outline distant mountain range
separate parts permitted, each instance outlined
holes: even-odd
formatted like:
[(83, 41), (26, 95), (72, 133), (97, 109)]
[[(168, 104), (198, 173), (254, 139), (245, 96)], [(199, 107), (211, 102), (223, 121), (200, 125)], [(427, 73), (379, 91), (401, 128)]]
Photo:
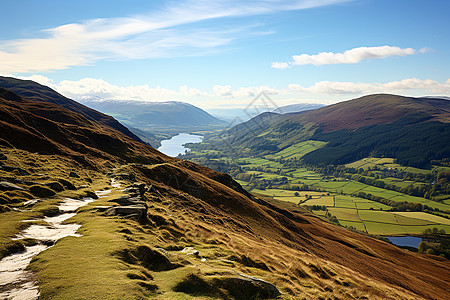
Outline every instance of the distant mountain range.
[(229, 130), (223, 138), (227, 138), (231, 145), (248, 149), (256, 154), (271, 153), (279, 151), (296, 143), (307, 140), (316, 140), (328, 142), (326, 146), (303, 156), (304, 161), (313, 164), (343, 164), (372, 155), (391, 157), (397, 158), (399, 162), (405, 165), (424, 167), (429, 166), (432, 160), (438, 160), (450, 157), (450, 101), (445, 99), (404, 97), (395, 95), (383, 94), (375, 94), (304, 112), (287, 114), (264, 113), (252, 119)]
[(289, 105), (277, 107), (276, 109), (258, 108), (260, 109), (238, 108), (223, 108), (209, 109), (207, 111), (218, 118), (231, 122), (237, 118), (242, 121), (247, 121), (261, 113), (269, 111), (282, 114), (286, 113), (299, 112), (307, 110), (316, 109), (324, 106), (323, 104), (309, 103), (298, 103)]
[(216, 126), (224, 126), (225, 122), (211, 115), (205, 111), (193, 105), (183, 102), (176, 101), (162, 102), (133, 101), (125, 100), (108, 100), (91, 98), (78, 100), (83, 104), (107, 114), (113, 116), (118, 120), (126, 125), (140, 129), (155, 129), (167, 127), (185, 128), (192, 128), (201, 129), (210, 128)]

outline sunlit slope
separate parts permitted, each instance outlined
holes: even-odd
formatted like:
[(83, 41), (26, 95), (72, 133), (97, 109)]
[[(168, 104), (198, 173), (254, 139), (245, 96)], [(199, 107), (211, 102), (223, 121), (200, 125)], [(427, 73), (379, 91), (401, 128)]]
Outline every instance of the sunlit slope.
[(313, 164), (345, 164), (364, 158), (370, 155), (397, 158), (400, 164), (419, 167), (428, 167), (432, 160), (439, 160), (450, 157), (450, 101), (445, 99), (423, 98), (415, 98), (384, 94), (376, 94), (338, 103), (318, 109), (301, 113), (283, 114), (264, 113), (247, 122), (240, 124), (218, 136), (217, 148), (227, 152), (226, 147), (221, 148), (220, 144), (226, 141), (236, 153), (237, 149), (253, 155), (274, 154), (300, 142), (308, 140), (314, 140), (327, 142), (326, 146), (307, 154), (303, 158), (305, 162)]

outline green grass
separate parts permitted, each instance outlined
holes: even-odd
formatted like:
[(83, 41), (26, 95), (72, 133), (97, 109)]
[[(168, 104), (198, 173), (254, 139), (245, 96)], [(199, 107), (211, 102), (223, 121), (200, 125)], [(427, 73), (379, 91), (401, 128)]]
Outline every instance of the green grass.
[(371, 168), (372, 168), (376, 165), (380, 165), (390, 164), (390, 165), (394, 164), (394, 159), (392, 158), (378, 158), (368, 157), (370, 158), (365, 158), (345, 165), (346, 167), (359, 169), (360, 168), (366, 169), (370, 167)]
[(386, 210), (390, 209), (390, 206), (379, 203), (373, 201), (367, 200), (363, 201), (363, 200), (359, 202), (357, 201), (354, 202), (359, 210), (365, 210), (369, 209), (382, 210)]
[(444, 229), (447, 233), (450, 232), (450, 226), (446, 225), (429, 225), (425, 226), (404, 226), (404, 229), (410, 234), (421, 234), (427, 229), (429, 229), (438, 228), (439, 230)]
[(348, 195), (336, 195), (335, 198), (335, 207), (346, 208), (356, 208), (353, 197), (352, 197)]
[(432, 224), (436, 224), (425, 219), (413, 218), (405, 216), (400, 215), (395, 213), (394, 215), (396, 220), (398, 224), (406, 226), (424, 226)]
[(434, 223), (449, 225), (450, 225), (450, 220), (445, 218), (434, 215), (424, 212), (397, 212), (394, 214), (401, 216), (412, 218), (420, 219), (428, 221)]
[(351, 226), (357, 229), (358, 230), (365, 232), (366, 230), (363, 223), (362, 222), (354, 221), (343, 220), (339, 220), (340, 224), (343, 226), (347, 226), (347, 227)]
[(397, 169), (395, 170), (406, 172), (420, 174), (428, 174), (434, 170), (428, 170), (411, 167), (407, 167), (394, 163), (394, 158), (376, 158), (370, 157), (372, 158), (365, 158), (355, 162), (351, 163), (345, 165), (346, 167), (359, 169), (360, 168), (366, 170), (369, 168), (373, 169), (376, 166), (381, 169), (386, 168)]
[(359, 210), (358, 212), (361, 219), (361, 220), (366, 221), (374, 221), (384, 223), (398, 224), (397, 222), (394, 214), (390, 212), (379, 211), (365, 210)]
[(74, 237), (67, 237), (60, 240), (57, 245), (43, 252), (31, 262), (31, 269), (38, 272), (42, 299), (134, 299), (142, 294), (141, 288), (125, 276), (129, 268), (123, 268), (117, 258), (111, 254), (127, 246), (126, 240), (118, 234), (120, 223), (114, 220), (103, 217), (99, 217), (88, 212), (77, 214), (71, 221), (84, 222), (80, 232), (84, 235), (78, 238)]
[(280, 163), (261, 158), (241, 158), (238, 160), (240, 165), (244, 167), (248, 166), (255, 167), (262, 167), (266, 166), (272, 168), (281, 168), (285, 167), (281, 164)]
[(320, 141), (308, 140), (310, 141), (306, 141), (295, 144), (272, 155), (267, 155), (266, 158), (271, 159), (280, 159), (278, 158), (289, 159), (296, 158), (298, 159), (302, 157), (306, 154), (313, 151), (318, 149), (321, 148), (327, 144), (326, 142)]
[(408, 232), (401, 226), (397, 224), (384, 223), (369, 221), (364, 221), (364, 223), (369, 234), (380, 235), (393, 235), (408, 234)]
[(315, 198), (308, 200), (302, 204), (305, 205), (311, 205), (309, 206), (316, 205), (324, 205), (328, 207), (333, 207), (334, 205), (334, 203), (333, 196), (323, 196), (321, 197)]
[(356, 209), (348, 208), (341, 208), (331, 207), (327, 209), (331, 214), (335, 216), (340, 220), (355, 221), (360, 222), (361, 220), (359, 216), (358, 217), (358, 212)]
[[(404, 215), (400, 213), (390, 212), (391, 207), (381, 203), (357, 197), (350, 195), (362, 192), (397, 202), (415, 202), (445, 211), (449, 209), (450, 200), (444, 195), (441, 202), (434, 201), (364, 184), (353, 180), (335, 179), (327, 179), (322, 175), (309, 170), (305, 168), (287, 169), (277, 162), (270, 160), (284, 158), (299, 158), (313, 148), (321, 146), (325, 143), (315, 143), (310, 141), (296, 144), (272, 155), (267, 155), (263, 158), (241, 158), (239, 162), (247, 164), (241, 166), (245, 168), (263, 166), (267, 172), (246, 171), (250, 174), (254, 174), (260, 179), (273, 180), (284, 176), (273, 173), (278, 168), (282, 168), (289, 183), (292, 187), (306, 185), (327, 192), (300, 191), (298, 196), (294, 196), (295, 191), (274, 188), (263, 190), (253, 190), (254, 192), (273, 197), (278, 200), (297, 204), (301, 201), (303, 205), (324, 205), (328, 207), (330, 213), (338, 218), (341, 224), (355, 227), (359, 230), (367, 231), (373, 234), (405, 234), (408, 230), (415, 233), (421, 233), (429, 226), (435, 225), (446, 226), (450, 223), (448, 219), (426, 213), (417, 213), (413, 215)], [(400, 171), (425, 174), (431, 172), (446, 170), (448, 168), (436, 167), (432, 170), (425, 170), (402, 166), (395, 164), (393, 158), (366, 158), (346, 166), (365, 169), (377, 166), (381, 168), (395, 168)], [(397, 178), (389, 177), (382, 179), (386, 184), (393, 184), (399, 187), (406, 187), (410, 185), (417, 186), (425, 184), (420, 182), (406, 181)], [(305, 202), (305, 193), (313, 197)], [(321, 196), (331, 191), (334, 196)], [(324, 211), (315, 211), (316, 214), (324, 215)], [(245, 187), (249, 185), (245, 182), (239, 181)]]

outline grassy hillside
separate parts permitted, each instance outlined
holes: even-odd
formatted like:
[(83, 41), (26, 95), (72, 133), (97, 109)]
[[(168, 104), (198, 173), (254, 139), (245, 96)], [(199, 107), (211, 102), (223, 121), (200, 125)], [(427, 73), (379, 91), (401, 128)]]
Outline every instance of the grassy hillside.
[[(277, 297), (281, 299), (317, 298), (388, 298), (407, 299), (428, 298), (444, 299), (448, 292), (447, 283), (450, 276), (450, 261), (435, 255), (422, 255), (405, 251), (385, 242), (344, 229), (315, 216), (301, 207), (285, 205), (267, 197), (251, 195), (229, 176), (188, 161), (166, 157), (151, 148), (84, 116), (51, 103), (26, 99), (2, 89), (0, 120), (2, 124), (0, 154), (1, 204), (0, 221), (0, 255), (7, 256), (19, 252), (32, 245), (51, 245), (50, 241), (14, 237), (33, 225), (48, 226), (46, 216), (61, 216), (58, 204), (68, 198), (96, 197), (94, 191), (101, 197), (76, 210), (64, 224), (79, 224), (78, 235), (64, 237), (33, 259), (30, 266), (31, 277), (36, 279), (41, 299), (210, 299), (264, 299)], [(249, 158), (242, 161), (247, 167), (257, 163), (266, 173), (273, 176), (284, 163), (261, 158)], [(320, 175), (308, 171), (297, 170), (281, 176), (292, 178), (299, 172), (312, 180)], [(0, 294), (19, 286), (9, 284), (0, 287)]]
[(403, 97), (394, 95), (378, 94), (342, 102), (311, 111), (281, 115), (270, 113), (264, 113), (247, 122), (240, 124), (205, 141), (211, 144), (210, 149), (220, 150), (230, 156), (235, 156), (243, 153), (259, 156), (273, 154), (299, 143), (309, 140), (327, 142), (326, 146), (314, 151), (303, 157), (305, 162), (311, 164), (346, 164), (371, 155), (397, 158), (402, 165), (422, 167), (430, 167), (432, 161), (438, 161), (450, 157), (450, 144), (448, 140), (450, 124), (450, 101), (445, 99)]
[(25, 97), (29, 100), (42, 101), (53, 103), (71, 111), (82, 115), (89, 120), (101, 123), (112, 128), (137, 141), (141, 141), (138, 137), (131, 132), (124, 126), (111, 117), (81, 104), (73, 100), (67, 98), (46, 86), (42, 85), (30, 80), (22, 80), (10, 77), (6, 77), (0, 76), (0, 87), (11, 91), (20, 96)]

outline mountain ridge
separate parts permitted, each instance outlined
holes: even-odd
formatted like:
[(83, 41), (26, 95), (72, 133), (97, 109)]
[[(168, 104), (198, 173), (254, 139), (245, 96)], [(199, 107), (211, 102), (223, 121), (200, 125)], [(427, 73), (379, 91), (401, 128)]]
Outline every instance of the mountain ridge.
[[(262, 114), (225, 132), (219, 137), (217, 141), (225, 140), (236, 148), (246, 148), (258, 155), (262, 155), (279, 151), (297, 143), (310, 139), (330, 142), (322, 148), (305, 155), (304, 160), (310, 163), (337, 164), (355, 161), (372, 152), (388, 157), (399, 156), (404, 164), (414, 166), (425, 167), (430, 164), (430, 160), (437, 160), (447, 157), (450, 150), (447, 141), (447, 133), (450, 121), (450, 101), (445, 99), (408, 97), (386, 94), (374, 94), (342, 102), (314, 110), (279, 115), (267, 113)], [(423, 154), (424, 149), (428, 149), (430, 153), (423, 159), (418, 158)], [(404, 140), (406, 136), (413, 137), (414, 143)], [(392, 136), (385, 136), (385, 132), (391, 132)], [(429, 137), (433, 139), (434, 143), (428, 142)], [(363, 143), (364, 147), (357, 146)], [(378, 128), (384, 128), (381, 132)]]
[(81, 103), (93, 108), (115, 116), (131, 126), (136, 127), (140, 129), (147, 126), (196, 126), (223, 125), (224, 122), (214, 117), (200, 108), (188, 103), (179, 101), (152, 102), (148, 101), (120, 100), (85, 100), (80, 100)]
[(142, 140), (113, 118), (109, 116), (92, 109), (62, 95), (48, 87), (29, 80), (23, 80), (11, 77), (6, 77), (0, 76), (0, 86), (30, 100), (36, 100), (40, 101), (45, 98), (46, 102), (57, 104), (70, 110), (79, 113), (92, 120), (98, 121), (106, 125), (123, 133), (133, 139), (140, 142), (144, 143)]

